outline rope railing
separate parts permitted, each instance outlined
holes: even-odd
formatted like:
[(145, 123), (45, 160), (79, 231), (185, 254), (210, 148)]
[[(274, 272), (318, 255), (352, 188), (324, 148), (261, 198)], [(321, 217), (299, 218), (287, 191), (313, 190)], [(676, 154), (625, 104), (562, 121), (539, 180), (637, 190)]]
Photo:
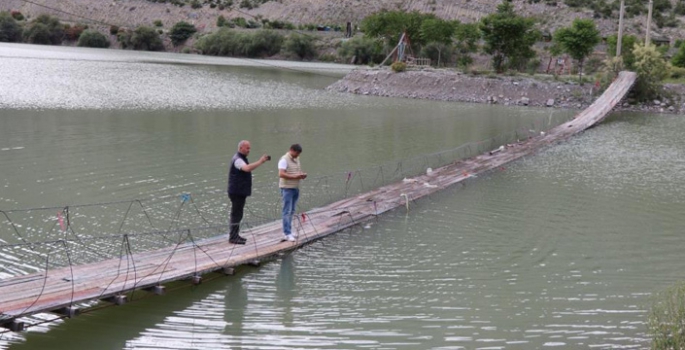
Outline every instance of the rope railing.
[[(66, 267), (72, 264), (86, 264), (181, 244), (226, 234), (228, 230), (227, 198), (224, 190), (210, 190), (191, 194), (165, 194), (151, 198), (57, 207), (5, 210), (0, 212), (0, 276), (14, 276), (32, 273), (48, 267), (45, 262), (49, 259), (49, 268)], [(357, 195), (411, 177), (425, 173), (428, 168), (436, 168), (496, 149), (501, 146), (539, 134), (540, 129), (534, 126), (498, 135), (486, 140), (468, 143), (455, 148), (430, 154), (417, 156), (399, 161), (389, 161), (376, 166), (309, 178), (301, 184), (302, 196), (299, 205), (300, 212), (319, 213), (326, 204)], [(261, 200), (259, 210), (248, 203), (245, 219), (241, 224), (243, 231), (279, 220), (281, 216), (281, 202), (275, 190), (262, 198), (252, 198), (251, 202)], [(62, 250), (53, 248), (55, 244), (63, 246)], [(300, 226), (308, 224), (300, 222)]]

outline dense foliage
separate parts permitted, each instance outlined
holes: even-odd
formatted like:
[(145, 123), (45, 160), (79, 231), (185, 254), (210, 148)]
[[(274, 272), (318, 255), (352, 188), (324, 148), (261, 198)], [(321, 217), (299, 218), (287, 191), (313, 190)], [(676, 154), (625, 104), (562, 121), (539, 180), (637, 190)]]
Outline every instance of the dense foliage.
[(204, 36), (199, 39), (195, 46), (204, 54), (222, 56), (239, 56), (255, 58), (272, 56), (280, 52), (285, 38), (281, 34), (268, 30), (259, 30), (256, 32), (240, 32), (226, 28), (221, 28), (216, 32)]
[(585, 60), (592, 52), (600, 40), (600, 34), (592, 20), (586, 19), (575, 19), (570, 27), (561, 28), (556, 31), (554, 35), (554, 42), (558, 44), (562, 51), (566, 53), (574, 59), (578, 61), (579, 65), (579, 79), (582, 85), (582, 79), (583, 65)]
[(314, 39), (312, 36), (293, 33), (286, 39), (285, 44), (285, 51), (292, 55), (296, 56), (301, 59), (314, 59), (317, 55), (317, 51), (314, 43)]
[(31, 21), (28, 27), (23, 33), (24, 41), (35, 44), (52, 45), (59, 45), (62, 43), (64, 36), (64, 26), (57, 18), (49, 15), (43, 14)]
[(652, 337), (652, 349), (658, 350), (679, 349), (685, 349), (685, 284), (680, 284), (669, 288), (655, 297), (650, 313), (648, 322), (649, 332)]
[(195, 33), (198, 31), (195, 26), (191, 24), (184, 21), (180, 21), (175, 24), (171, 29), (169, 33), (169, 36), (174, 46), (177, 46), (183, 43)]
[(0, 42), (20, 42), (22, 39), (22, 28), (11, 15), (9, 12), (0, 12)]
[(117, 39), (124, 49), (129, 49), (147, 51), (164, 51), (164, 45), (157, 31), (153, 28), (145, 26), (140, 26), (132, 32), (125, 30), (120, 30), (117, 35)]
[(342, 43), (342, 44), (337, 53), (342, 57), (344, 61), (359, 64), (380, 63), (384, 58), (382, 47), (383, 46), (379, 41), (365, 37), (358, 36)]
[[(638, 38), (632, 35), (625, 35), (622, 37), (621, 54), (625, 67), (630, 70), (634, 69), (635, 57), (633, 51), (635, 45), (638, 41)], [(613, 57), (616, 55), (616, 51), (618, 40), (617, 35), (612, 35), (607, 38), (607, 53), (609, 57)]]
[(520, 68), (524, 66), (529, 59), (536, 55), (531, 46), (540, 38), (540, 34), (534, 27), (535, 23), (533, 19), (522, 17), (515, 13), (513, 6), (510, 2), (505, 1), (497, 7), (497, 12), (489, 15), (485, 17), (481, 20), (480, 27), (485, 43), (484, 51), (492, 56), (493, 68), (498, 72), (502, 72), (507, 68)]
[(78, 40), (78, 47), (104, 48), (108, 48), (110, 46), (110, 42), (105, 35), (95, 30), (84, 30), (81, 34)]
[(682, 42), (678, 49), (678, 51), (673, 57), (671, 62), (674, 66), (682, 68), (685, 68), (685, 44), (683, 43)]
[(634, 49), (635, 59), (634, 67), (638, 77), (635, 85), (632, 91), (638, 100), (648, 100), (659, 96), (662, 92), (662, 81), (669, 76), (669, 66), (655, 46), (651, 44), (647, 45), (640, 44), (636, 44)]

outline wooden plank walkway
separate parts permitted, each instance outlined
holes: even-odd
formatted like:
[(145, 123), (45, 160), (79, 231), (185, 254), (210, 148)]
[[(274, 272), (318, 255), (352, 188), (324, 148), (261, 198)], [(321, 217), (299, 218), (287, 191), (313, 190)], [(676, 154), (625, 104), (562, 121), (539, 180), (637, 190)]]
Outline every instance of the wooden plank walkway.
[(244, 231), (249, 243), (243, 246), (229, 244), (225, 235), (177, 246), (95, 263), (50, 270), (43, 273), (12, 277), (0, 281), (0, 324), (18, 331), (22, 328), (17, 318), (41, 312), (59, 312), (73, 315), (72, 306), (86, 301), (108, 299), (115, 302), (126, 300), (121, 296), (134, 290), (153, 288), (170, 281), (197, 278), (203, 274), (227, 269), (267, 258), (279, 253), (295, 249), (310, 242), (373, 218), (385, 212), (405, 205), (407, 201), (425, 196), (465, 180), (472, 176), (495, 168), (567, 138), (597, 124), (623, 99), (635, 82), (636, 74), (631, 72), (621, 72), (612, 85), (590, 106), (570, 121), (552, 129), (545, 134), (437, 169), (430, 173), (393, 184), (307, 212), (304, 220), (293, 220), (299, 234), (297, 242), (283, 242), (280, 220)]

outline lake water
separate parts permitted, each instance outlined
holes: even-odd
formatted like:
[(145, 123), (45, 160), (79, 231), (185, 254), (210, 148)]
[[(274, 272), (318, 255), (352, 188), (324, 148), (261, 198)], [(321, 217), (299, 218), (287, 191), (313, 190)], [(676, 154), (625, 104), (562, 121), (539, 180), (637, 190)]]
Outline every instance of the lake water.
[[(664, 115), (618, 114), (580, 136), (452, 188), (381, 216), (376, 222), (334, 235), (257, 268), (241, 268), (236, 276), (213, 278), (194, 288), (178, 283), (165, 296), (138, 300), (121, 307), (106, 308), (68, 320), (37, 325), (20, 334), (0, 334), (1, 349), (527, 349), (550, 348), (649, 348), (646, 322), (652, 295), (685, 278), (681, 255), (685, 177), (685, 119)], [(31, 241), (49, 240), (55, 232), (55, 209), (22, 209), (96, 204), (91, 214), (73, 217), (83, 227), (99, 227), (103, 235), (121, 223), (119, 204), (97, 204), (138, 200), (154, 208), (153, 219), (165, 224), (179, 212), (179, 194), (191, 194), (211, 224), (225, 224), (227, 204), (225, 193), (227, 165), (241, 138), (252, 141), (252, 161), (264, 152), (278, 158), (295, 141), (303, 145), (302, 163), (310, 178), (303, 188), (302, 210), (308, 209), (343, 195), (373, 187), (377, 179), (423, 171), (416, 159), (435, 158), (436, 152), (462, 147), (462, 154), (479, 152), (479, 141), (497, 138), (497, 142), (537, 132), (572, 118), (570, 111), (380, 98), (326, 92), (324, 88), (349, 70), (349, 66), (229, 59), (184, 55), (1, 44), (0, 55), (0, 207)], [(275, 160), (255, 170), (255, 195), (248, 200), (247, 223), (273, 219), (278, 213)], [(3, 252), (3, 275), (41, 270), (40, 263), (18, 264)], [(6, 244), (21, 243), (6, 219), (0, 225), (0, 238)], [(26, 321), (34, 323), (53, 316), (39, 313)], [(38, 216), (41, 227), (27, 228)]]

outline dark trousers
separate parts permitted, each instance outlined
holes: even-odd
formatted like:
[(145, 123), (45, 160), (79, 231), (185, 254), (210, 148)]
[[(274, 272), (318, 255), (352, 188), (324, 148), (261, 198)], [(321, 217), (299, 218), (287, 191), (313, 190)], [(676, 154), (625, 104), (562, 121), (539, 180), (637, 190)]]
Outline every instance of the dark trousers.
[(243, 217), (243, 212), (246, 201), (246, 196), (234, 195), (229, 194), (229, 198), (231, 202), (230, 221), (230, 230), (229, 239), (234, 239), (239, 237), (240, 222)]

